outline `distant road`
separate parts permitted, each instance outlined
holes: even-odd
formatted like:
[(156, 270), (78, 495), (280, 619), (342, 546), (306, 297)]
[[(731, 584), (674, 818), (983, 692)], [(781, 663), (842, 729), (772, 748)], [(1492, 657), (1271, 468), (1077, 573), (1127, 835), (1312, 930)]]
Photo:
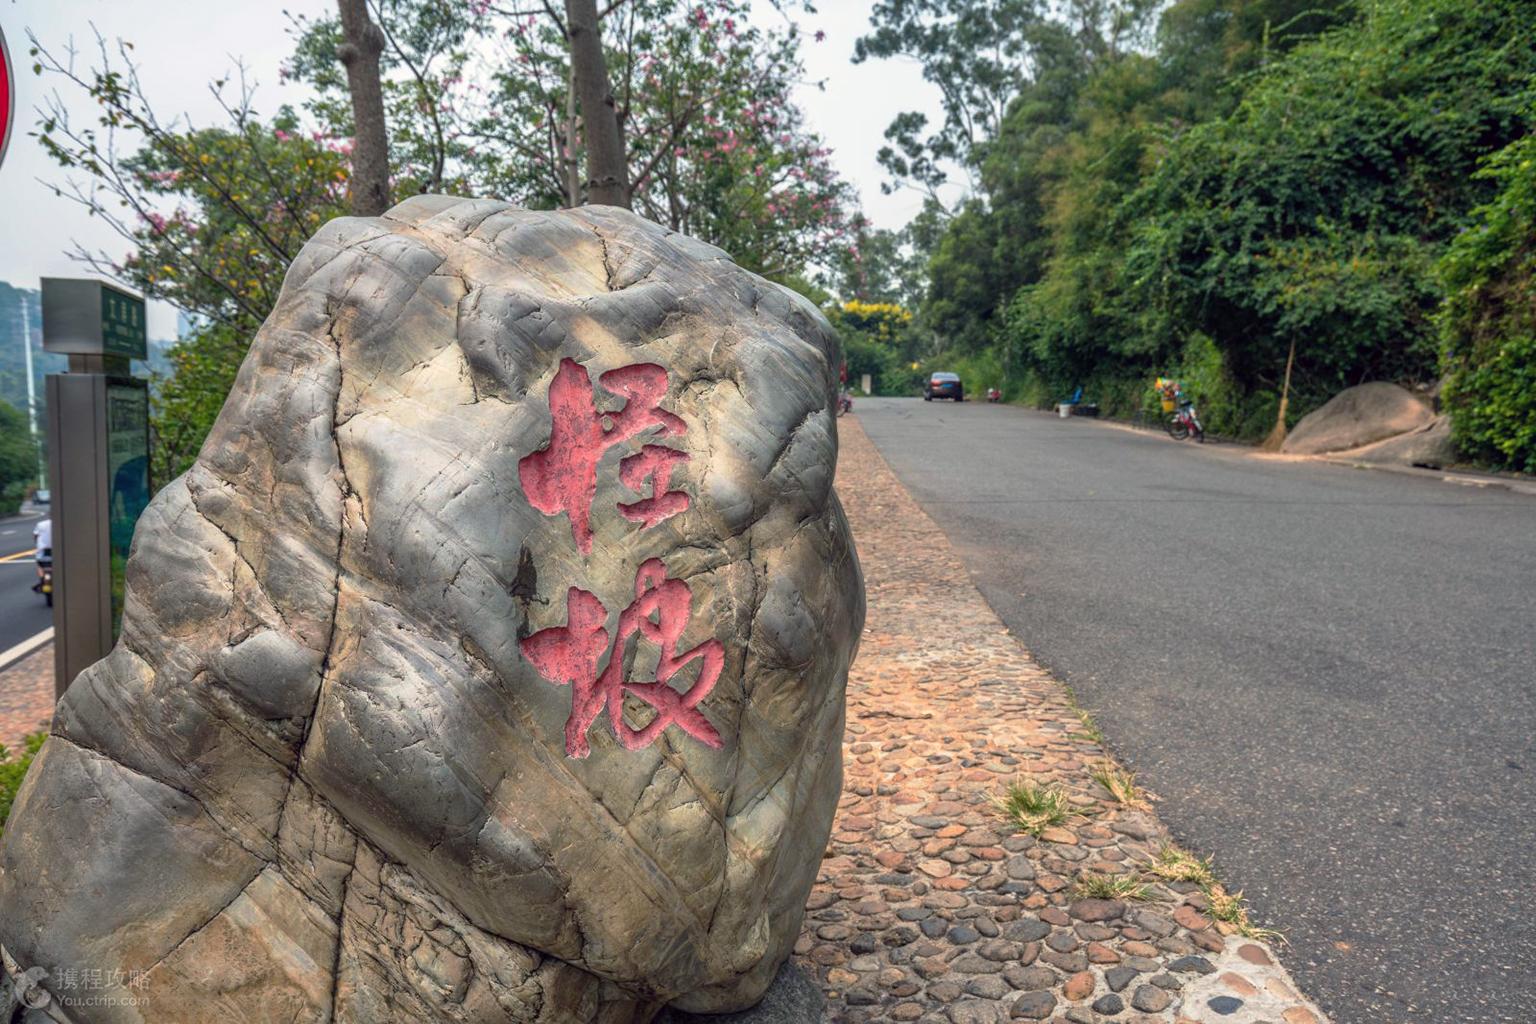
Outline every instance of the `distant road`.
[(29, 554), (34, 548), (32, 530), (41, 516), (34, 513), (25, 513), (19, 517), (0, 518), (0, 653), (54, 625), (51, 610), (45, 605), (43, 597), (30, 589), (36, 580), (34, 558)]
[(1260, 459), (1241, 447), (1175, 443), (1166, 436), (986, 404), (860, 399), (854, 412), (885, 458), (958, 549), (989, 601), (1029, 650), (1093, 707), (1112, 747), (1160, 798), (1159, 813), (1183, 843), (1216, 856), (1219, 874), (1249, 897), (1259, 922), (1283, 930), (1291, 943), (1284, 962), (1337, 1024), (1536, 1022), (1536, 528), (1536, 497), (1315, 463)]

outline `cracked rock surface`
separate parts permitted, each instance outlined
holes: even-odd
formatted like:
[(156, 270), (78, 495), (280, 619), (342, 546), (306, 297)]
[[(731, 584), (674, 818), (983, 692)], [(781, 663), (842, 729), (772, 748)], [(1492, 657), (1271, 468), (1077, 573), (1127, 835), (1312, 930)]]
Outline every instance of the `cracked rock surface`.
[[(863, 626), (863, 587), (846, 520), (834, 492), (836, 338), (809, 302), (735, 266), (724, 253), (609, 207), (532, 213), (497, 202), (418, 196), (379, 218), (333, 220), (301, 252), (196, 465), (154, 498), (135, 535), (121, 642), (70, 686), (0, 842), (0, 937), (6, 968), (58, 1017), (79, 1022), (297, 1021), (646, 1022), (667, 1004), (689, 1012), (737, 1011), (757, 1001), (794, 945), (840, 794), (845, 679)], [(575, 740), (567, 724), (596, 671), (615, 658), (630, 689), (613, 689)], [(530, 502), (528, 458), (545, 458), (543, 509)], [(565, 443), (587, 443), (589, 481)]]

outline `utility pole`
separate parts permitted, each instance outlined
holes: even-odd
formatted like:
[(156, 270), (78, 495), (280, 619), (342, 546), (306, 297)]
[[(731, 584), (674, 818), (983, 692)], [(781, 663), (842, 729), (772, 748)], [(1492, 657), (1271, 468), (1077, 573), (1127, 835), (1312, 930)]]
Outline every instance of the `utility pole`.
[[(25, 367), (27, 382), (27, 396), (29, 427), (32, 438), (36, 442), (38, 433), (37, 420), (34, 370), (30, 334), (30, 319), (27, 306), (27, 297), (25, 289), (18, 289), (21, 301), (22, 336), (24, 345)], [(38, 445), (38, 487), (42, 488), (46, 482), (44, 464), (44, 454)]]

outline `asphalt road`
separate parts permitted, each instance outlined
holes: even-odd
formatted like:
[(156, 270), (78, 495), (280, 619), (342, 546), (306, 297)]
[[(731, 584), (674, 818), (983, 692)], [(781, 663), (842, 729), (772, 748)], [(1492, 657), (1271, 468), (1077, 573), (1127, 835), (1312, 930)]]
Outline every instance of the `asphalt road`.
[(1110, 745), (1160, 798), (1157, 810), (1181, 843), (1215, 856), (1218, 874), (1248, 897), (1257, 921), (1287, 934), (1284, 962), (1337, 1024), (1536, 1022), (1536, 497), (1311, 462), (1264, 459), (1239, 446), (1175, 443), (1167, 436), (977, 402), (859, 400), (854, 413), (891, 466), (955, 545), (988, 601), (1029, 650), (1094, 709)]
[(46, 606), (42, 597), (30, 589), (36, 581), (35, 563), (30, 553), (34, 549), (32, 531), (39, 517), (33, 513), (25, 513), (20, 516), (0, 518), (0, 652), (6, 651), (15, 645), (53, 626), (52, 609)]

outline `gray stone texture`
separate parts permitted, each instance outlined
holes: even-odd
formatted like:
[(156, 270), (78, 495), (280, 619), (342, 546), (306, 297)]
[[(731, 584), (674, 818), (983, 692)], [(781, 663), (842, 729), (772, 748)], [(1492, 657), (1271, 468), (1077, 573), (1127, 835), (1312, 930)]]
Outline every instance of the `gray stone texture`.
[(826, 999), (814, 979), (802, 968), (793, 962), (786, 962), (779, 970), (767, 992), (759, 1003), (749, 1009), (727, 1014), (693, 1014), (670, 1008), (663, 1010), (652, 1024), (818, 1024), (826, 1018)]
[[(735, 1012), (756, 1003), (788, 956), (828, 837), (840, 787), (845, 680), (864, 620), (863, 588), (846, 521), (833, 490), (837, 339), (809, 302), (732, 264), (725, 253), (609, 207), (531, 213), (497, 202), (418, 196), (379, 218), (333, 220), (302, 250), (195, 467), (158, 493), (135, 535), (121, 642), (70, 686), (0, 842), (0, 943), (17, 969), (102, 971), (91, 991), (52, 989), (53, 1009), (79, 1022), (286, 1021), (616, 1022), (649, 1020), (667, 1003), (688, 1012)], [(573, 686), (554, 683), (522, 652), (524, 639), (568, 624), (570, 587), (600, 599), (612, 634), (649, 559), (690, 592), (678, 652), (719, 643), (722, 671), (697, 710), (719, 738), (715, 749), (674, 723), (638, 750), (623, 747), (605, 710), (584, 732), (590, 756), (568, 756)], [(568, 361), (580, 365), (609, 427), (626, 399), (599, 382), (604, 373), (641, 363), (666, 369), (661, 409), (680, 418), (681, 431), (647, 430), (605, 449), (591, 493), (591, 553), (581, 550), (571, 513), (534, 508), (518, 463), (552, 443), (551, 382)], [(689, 496), (685, 511), (643, 526), (619, 509), (664, 489), (619, 473), (645, 443), (684, 451), (667, 488)], [(656, 679), (659, 657), (648, 614), (622, 653), (627, 680)], [(657, 713), (631, 690), (622, 717), (638, 730)], [(686, 664), (672, 693), (702, 670)]]
[(1423, 466), (1438, 469), (1458, 461), (1458, 454), (1452, 438), (1450, 416), (1441, 413), (1422, 426), (1375, 443), (1338, 453), (1342, 457), (1365, 463), (1383, 465)]

